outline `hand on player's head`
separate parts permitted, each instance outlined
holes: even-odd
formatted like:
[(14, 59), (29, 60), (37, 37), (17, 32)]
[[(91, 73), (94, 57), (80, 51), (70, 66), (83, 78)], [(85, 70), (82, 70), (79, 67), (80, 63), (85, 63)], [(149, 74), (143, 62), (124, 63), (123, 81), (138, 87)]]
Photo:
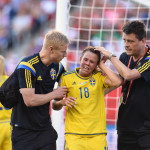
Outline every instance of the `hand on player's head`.
[(94, 51), (95, 50), (101, 51), (99, 52), (102, 54), (108, 59), (111, 53), (112, 52), (110, 52), (103, 47), (95, 47)]

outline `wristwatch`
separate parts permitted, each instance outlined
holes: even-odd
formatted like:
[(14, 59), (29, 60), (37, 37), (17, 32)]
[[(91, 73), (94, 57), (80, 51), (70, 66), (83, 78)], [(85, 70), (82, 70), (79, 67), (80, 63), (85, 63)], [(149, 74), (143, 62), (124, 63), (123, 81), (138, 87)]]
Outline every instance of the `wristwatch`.
[(110, 61), (112, 57), (116, 57), (116, 55), (112, 53), (109, 55), (109, 59)]

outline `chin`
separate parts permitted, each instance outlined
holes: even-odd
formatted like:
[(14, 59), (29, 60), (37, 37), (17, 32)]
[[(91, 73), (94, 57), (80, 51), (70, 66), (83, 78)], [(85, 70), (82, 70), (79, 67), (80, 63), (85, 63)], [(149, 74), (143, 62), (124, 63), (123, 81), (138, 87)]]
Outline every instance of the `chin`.
[(125, 53), (130, 56), (132, 55), (132, 53), (128, 52)]
[(90, 75), (88, 73), (84, 73), (80, 76), (87, 77)]

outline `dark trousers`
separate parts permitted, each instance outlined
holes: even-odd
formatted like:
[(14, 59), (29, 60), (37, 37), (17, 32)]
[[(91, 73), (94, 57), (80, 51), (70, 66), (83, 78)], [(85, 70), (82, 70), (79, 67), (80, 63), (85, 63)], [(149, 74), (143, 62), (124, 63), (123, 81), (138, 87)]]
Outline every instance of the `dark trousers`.
[(150, 133), (140, 134), (123, 134), (119, 133), (118, 136), (118, 142), (117, 149), (120, 150), (150, 150)]
[(12, 150), (56, 150), (56, 143), (57, 135), (56, 131), (52, 128), (53, 129), (39, 131), (29, 130), (17, 127), (13, 127), (12, 134), (11, 139), (12, 137)]

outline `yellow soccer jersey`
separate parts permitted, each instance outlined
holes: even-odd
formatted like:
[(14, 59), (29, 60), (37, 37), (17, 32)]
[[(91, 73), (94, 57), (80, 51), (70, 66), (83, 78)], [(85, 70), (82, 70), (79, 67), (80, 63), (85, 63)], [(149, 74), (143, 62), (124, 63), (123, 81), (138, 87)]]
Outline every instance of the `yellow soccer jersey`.
[[(2, 123), (10, 121), (11, 114), (12, 110), (7, 108), (3, 108), (5, 107), (0, 103), (0, 123)], [(4, 81), (9, 77), (5, 75), (1, 76), (0, 77), (0, 87), (2, 85)]]
[(87, 77), (81, 77), (76, 71), (80, 69), (78, 67), (75, 71), (71, 72), (67, 72), (62, 75), (61, 80), (62, 78), (61, 85), (62, 86), (67, 86), (68, 90), (68, 92), (67, 96), (73, 97), (77, 97), (76, 101), (77, 103), (75, 107), (69, 108), (71, 107), (66, 107), (66, 114), (65, 129), (65, 133), (82, 134), (97, 134), (106, 133), (106, 118), (105, 109), (104, 92), (104, 88), (109, 86), (105, 85), (104, 86), (104, 81), (106, 77), (107, 76), (103, 76), (101, 72), (96, 72), (91, 75), (93, 76)]

